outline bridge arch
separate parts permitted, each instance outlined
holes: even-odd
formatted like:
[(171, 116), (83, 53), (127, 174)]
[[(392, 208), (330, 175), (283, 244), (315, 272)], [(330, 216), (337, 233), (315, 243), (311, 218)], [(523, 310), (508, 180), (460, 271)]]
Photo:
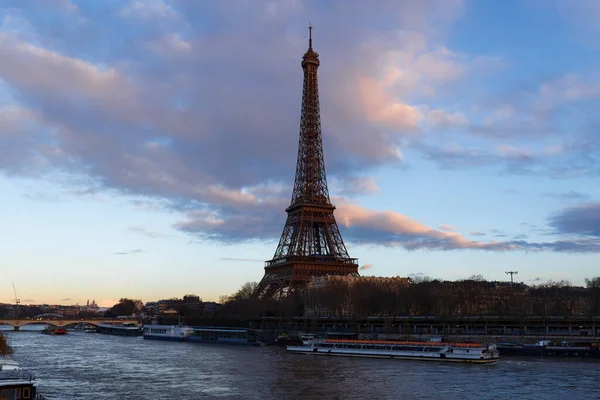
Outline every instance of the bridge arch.
[(56, 319), (38, 318), (36, 319), (0, 319), (0, 325), (5, 325), (12, 326), (15, 330), (19, 330), (20, 327), (30, 325), (51, 325), (57, 327), (67, 327), (71, 325), (84, 324), (96, 326), (103, 324), (137, 323), (138, 321), (134, 319), (124, 320), (126, 319), (104, 319), (100, 320), (90, 319)]
[(46, 319), (55, 318), (64, 318), (64, 315), (57, 313), (44, 313), (35, 316), (31, 318), (33, 319), (46, 318)]

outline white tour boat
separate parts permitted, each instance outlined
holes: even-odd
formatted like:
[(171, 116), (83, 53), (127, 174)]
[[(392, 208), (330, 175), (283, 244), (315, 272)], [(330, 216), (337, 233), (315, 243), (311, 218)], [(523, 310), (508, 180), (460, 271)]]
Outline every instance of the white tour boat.
[(187, 326), (167, 325), (145, 325), (143, 329), (143, 339), (163, 340), (178, 341), (183, 341), (188, 340), (190, 334), (193, 330), (192, 328)]
[(499, 354), (494, 344), (486, 346), (480, 344), (468, 343), (417, 342), (407, 341), (365, 340), (330, 339), (309, 339), (299, 346), (288, 346), (286, 350), (297, 353), (323, 355), (370, 357), (377, 358), (409, 359), (458, 362), (481, 363), (492, 363), (499, 360)]

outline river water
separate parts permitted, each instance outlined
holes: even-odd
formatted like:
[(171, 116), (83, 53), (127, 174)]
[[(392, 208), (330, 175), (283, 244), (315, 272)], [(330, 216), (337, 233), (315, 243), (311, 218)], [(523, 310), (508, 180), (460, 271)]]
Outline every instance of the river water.
[(140, 337), (123, 337), (70, 331), (66, 336), (43, 335), (38, 331), (3, 332), (15, 350), (14, 359), (36, 374), (40, 392), (51, 400), (93, 399), (361, 399), (600, 399), (600, 362), (566, 359), (506, 358), (493, 365), (476, 365), (394, 360), (333, 357), (287, 354), (282, 347), (252, 347), (144, 340)]

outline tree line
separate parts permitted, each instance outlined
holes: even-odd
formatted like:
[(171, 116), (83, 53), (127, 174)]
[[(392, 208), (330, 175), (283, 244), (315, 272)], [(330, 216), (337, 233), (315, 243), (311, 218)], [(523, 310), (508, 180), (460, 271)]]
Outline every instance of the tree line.
[(293, 316), (431, 316), (511, 316), (515, 317), (526, 316), (600, 316), (600, 277), (585, 279), (586, 287), (578, 287), (565, 280), (529, 285), (518, 283), (487, 281), (478, 274), (466, 279), (455, 281), (445, 281), (423, 277), (416, 279), (410, 284), (401, 284), (392, 280), (363, 280), (359, 278), (349, 284), (341, 280), (332, 279), (318, 287), (308, 287), (278, 301), (271, 299), (258, 299), (252, 295), (257, 283), (247, 282), (235, 294), (220, 298), (223, 305), (219, 312), (221, 316), (237, 317), (274, 316), (288, 317)]

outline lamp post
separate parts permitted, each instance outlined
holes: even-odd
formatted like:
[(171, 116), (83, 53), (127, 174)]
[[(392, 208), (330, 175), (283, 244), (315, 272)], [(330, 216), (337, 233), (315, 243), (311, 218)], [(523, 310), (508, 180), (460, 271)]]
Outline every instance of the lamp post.
[(513, 275), (519, 274), (518, 273), (518, 271), (508, 271), (504, 272), (508, 275), (509, 273), (511, 277), (511, 288), (513, 285)]

